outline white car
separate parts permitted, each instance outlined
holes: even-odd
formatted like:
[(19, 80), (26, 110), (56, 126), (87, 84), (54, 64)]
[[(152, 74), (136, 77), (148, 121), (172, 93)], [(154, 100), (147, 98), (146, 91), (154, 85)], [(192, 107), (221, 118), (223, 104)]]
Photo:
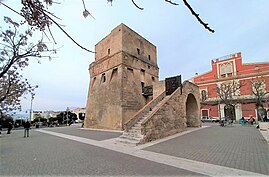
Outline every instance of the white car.
[(202, 122), (218, 122), (218, 120), (217, 119), (206, 116), (202, 116), (201, 119)]

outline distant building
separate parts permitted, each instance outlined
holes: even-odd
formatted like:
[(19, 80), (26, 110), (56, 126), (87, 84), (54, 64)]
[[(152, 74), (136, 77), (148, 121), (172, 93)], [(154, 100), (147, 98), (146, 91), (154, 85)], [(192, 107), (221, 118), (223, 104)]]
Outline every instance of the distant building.
[[(253, 63), (242, 63), (242, 58), (241, 53), (236, 53), (216, 59), (211, 61), (212, 70), (200, 75), (196, 74), (196, 76), (191, 80), (198, 86), (200, 91), (201, 107), (201, 116), (208, 116), (216, 118), (220, 118), (227, 117), (227, 114), (224, 102), (220, 97), (221, 94), (227, 94), (228, 97), (233, 104), (234, 105), (232, 109), (233, 119), (238, 120), (242, 117), (248, 118), (252, 116), (258, 118), (256, 106), (257, 100), (257, 92), (262, 96), (260, 100), (264, 108), (268, 110), (269, 90), (269, 62)], [(256, 88), (258, 84), (260, 87)], [(230, 87), (230, 91), (226, 91), (229, 89)]]
[(31, 121), (32, 121), (38, 116), (42, 117), (43, 118), (48, 119), (52, 117), (55, 117), (63, 111), (34, 111), (32, 112)]
[[(31, 121), (33, 121), (37, 116), (40, 117), (47, 119), (51, 118), (52, 117), (54, 118), (59, 114), (63, 112), (66, 112), (66, 110), (64, 111), (34, 111), (32, 112)], [(84, 108), (71, 108), (67, 110), (71, 112), (71, 113), (75, 113), (78, 119), (77, 123), (78, 122), (83, 122), (81, 121), (80, 121), (79, 117), (85, 117), (85, 113), (86, 109)]]

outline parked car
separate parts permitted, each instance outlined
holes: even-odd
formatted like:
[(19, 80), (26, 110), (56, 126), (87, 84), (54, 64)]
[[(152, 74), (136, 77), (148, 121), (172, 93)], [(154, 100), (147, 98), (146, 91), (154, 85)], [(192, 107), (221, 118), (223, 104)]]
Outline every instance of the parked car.
[(202, 122), (219, 122), (219, 120), (211, 117), (206, 116), (202, 116), (201, 119)]

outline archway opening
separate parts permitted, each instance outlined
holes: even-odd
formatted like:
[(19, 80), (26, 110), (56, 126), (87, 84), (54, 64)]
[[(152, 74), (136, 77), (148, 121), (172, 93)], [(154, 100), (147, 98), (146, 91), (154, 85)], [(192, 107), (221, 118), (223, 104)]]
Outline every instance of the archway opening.
[(232, 120), (236, 120), (235, 110), (235, 106), (233, 105), (225, 105), (224, 107), (224, 111), (225, 119)]
[(186, 105), (186, 117), (187, 121), (186, 122), (188, 127), (196, 127), (200, 126), (200, 123), (199, 110), (198, 106), (197, 101), (193, 94), (189, 94), (187, 98)]

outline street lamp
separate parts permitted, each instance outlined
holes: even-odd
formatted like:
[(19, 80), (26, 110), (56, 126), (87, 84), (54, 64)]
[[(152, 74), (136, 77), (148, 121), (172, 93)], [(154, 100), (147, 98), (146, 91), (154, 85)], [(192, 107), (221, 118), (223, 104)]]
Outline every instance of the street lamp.
[(32, 116), (32, 110), (33, 104), (34, 94), (31, 94), (31, 100), (30, 109), (30, 113), (29, 120), (30, 118), (29, 122), (31, 122)]
[(66, 115), (66, 127), (68, 124), (68, 115), (69, 107), (67, 107), (66, 112), (67, 112)]

